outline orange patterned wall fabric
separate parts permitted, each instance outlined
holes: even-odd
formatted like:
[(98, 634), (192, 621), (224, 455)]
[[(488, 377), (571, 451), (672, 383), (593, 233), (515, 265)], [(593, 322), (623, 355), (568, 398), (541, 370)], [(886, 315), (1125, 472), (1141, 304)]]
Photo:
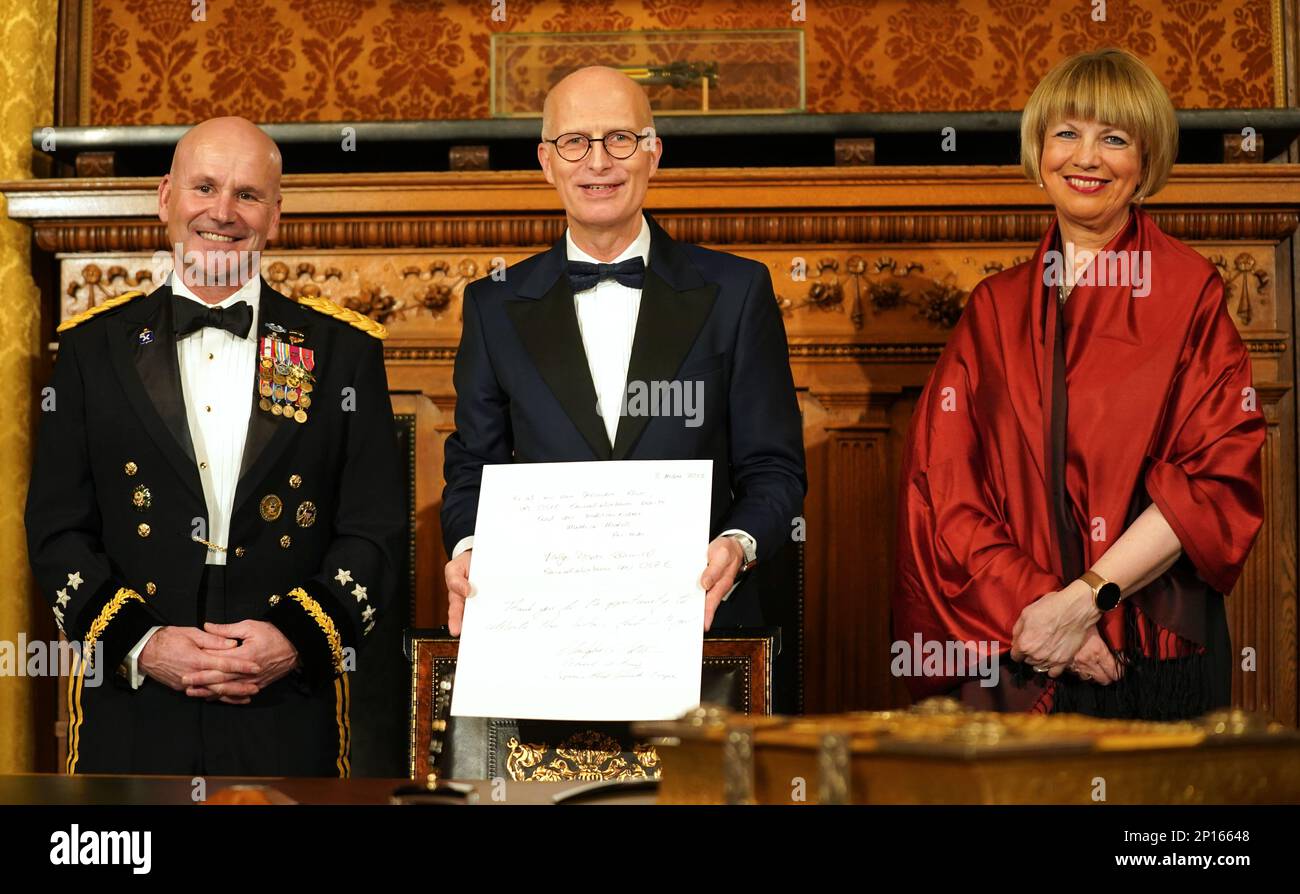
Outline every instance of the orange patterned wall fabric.
[(489, 116), (489, 36), (495, 32), (577, 32), (664, 29), (798, 28), (805, 32), (808, 111), (822, 113), (942, 110), (1011, 110), (1021, 108), (1033, 86), (1055, 61), (1082, 50), (1112, 45), (1128, 48), (1143, 58), (1161, 78), (1180, 108), (1254, 108), (1278, 105), (1274, 24), (1280, 0), (1243, 0), (1219, 3), (1196, 0), (1106, 0), (1104, 21), (1096, 21), (1091, 0), (806, 0), (806, 20), (793, 20), (790, 0), (232, 0), (62, 0), (81, 4), (90, 17), (81, 48), (83, 123), (104, 125), (192, 123), (217, 114), (240, 114), (255, 120), (282, 122), (484, 118)]

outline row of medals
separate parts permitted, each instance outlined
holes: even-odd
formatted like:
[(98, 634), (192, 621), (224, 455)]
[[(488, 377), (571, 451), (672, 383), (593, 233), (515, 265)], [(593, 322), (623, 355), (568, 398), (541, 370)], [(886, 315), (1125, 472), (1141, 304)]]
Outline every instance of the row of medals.
[(268, 357), (261, 357), (259, 363), (259, 408), (274, 415), (304, 424), (309, 416), (306, 411), (311, 405), (310, 393), (313, 389), (311, 373), (301, 366), (274, 362)]

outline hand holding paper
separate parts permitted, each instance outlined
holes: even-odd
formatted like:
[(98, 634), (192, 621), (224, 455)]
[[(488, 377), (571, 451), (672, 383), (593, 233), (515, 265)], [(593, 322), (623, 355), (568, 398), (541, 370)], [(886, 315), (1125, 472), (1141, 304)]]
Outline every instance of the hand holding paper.
[[(599, 463), (519, 464), (484, 468), (470, 575), (471, 597), (466, 601), (452, 714), (542, 719), (632, 720), (673, 718), (698, 703), (705, 604), (699, 569), (707, 551), (711, 462), (694, 460)], [(719, 562), (717, 584), (721, 584), (727, 568)]]

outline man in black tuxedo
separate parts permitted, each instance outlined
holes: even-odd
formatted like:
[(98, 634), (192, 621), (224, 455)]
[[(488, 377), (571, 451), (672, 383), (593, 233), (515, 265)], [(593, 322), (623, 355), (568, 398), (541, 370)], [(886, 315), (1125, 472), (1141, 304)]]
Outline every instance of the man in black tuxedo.
[(706, 593), (702, 612), (704, 627), (762, 624), (757, 594), (743, 582), (731, 593), (742, 571), (775, 554), (790, 535), (806, 489), (801, 423), (789, 365), (785, 333), (767, 269), (754, 261), (674, 241), (641, 208), (662, 154), (645, 92), (629, 78), (613, 69), (594, 67), (573, 72), (546, 96), (538, 158), (547, 180), (556, 186), (566, 210), (568, 230), (551, 249), (506, 269), (504, 279), (481, 278), (465, 290), (462, 335), (455, 366), (456, 429), (446, 444), (442, 525), (448, 554), (449, 628), (458, 636), (464, 610), (482, 470), (484, 464), (597, 460), (713, 459), (710, 542), (701, 581)]
[(44, 408), (26, 515), (31, 566), (60, 628), (100, 665), (82, 668), (69, 679), (67, 771), (231, 775), (347, 775), (349, 771), (349, 680), (355, 649), (366, 639), (397, 585), (398, 542), (405, 522), (398, 454), (377, 323), (318, 298), (291, 300), (274, 291), (258, 274), (260, 251), (276, 231), (280, 210), (280, 156), (274, 143), (249, 121), (227, 117), (201, 123), (183, 137), (159, 189), (159, 214), (174, 250), (175, 268), (167, 283), (150, 294), (122, 295), (63, 323), (51, 406)]

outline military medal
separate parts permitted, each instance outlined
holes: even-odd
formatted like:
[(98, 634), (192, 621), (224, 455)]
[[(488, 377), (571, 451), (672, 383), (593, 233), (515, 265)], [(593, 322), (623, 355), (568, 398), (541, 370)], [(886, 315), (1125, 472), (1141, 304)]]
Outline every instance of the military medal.
[(262, 337), (259, 346), (257, 393), (260, 398), (258, 405), (260, 409), (282, 419), (291, 419), (300, 424), (307, 422), (307, 409), (311, 403), (308, 393), (313, 390), (314, 351), (301, 347), (300, 342), (306, 337), (301, 333), (293, 332), (292, 345), (280, 339), (283, 327), (267, 323), (266, 326), (273, 334)]

